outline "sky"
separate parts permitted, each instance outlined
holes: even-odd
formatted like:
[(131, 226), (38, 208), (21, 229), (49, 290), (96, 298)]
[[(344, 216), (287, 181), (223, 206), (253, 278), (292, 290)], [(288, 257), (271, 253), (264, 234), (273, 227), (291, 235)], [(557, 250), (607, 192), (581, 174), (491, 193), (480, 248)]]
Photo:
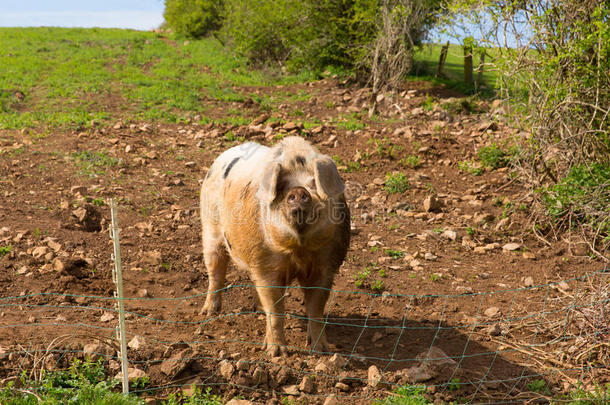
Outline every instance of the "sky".
[(0, 27), (29, 27), (46, 26), (71, 27), (127, 28), (142, 30), (149, 30), (158, 27), (163, 21), (164, 0), (0, 0)]

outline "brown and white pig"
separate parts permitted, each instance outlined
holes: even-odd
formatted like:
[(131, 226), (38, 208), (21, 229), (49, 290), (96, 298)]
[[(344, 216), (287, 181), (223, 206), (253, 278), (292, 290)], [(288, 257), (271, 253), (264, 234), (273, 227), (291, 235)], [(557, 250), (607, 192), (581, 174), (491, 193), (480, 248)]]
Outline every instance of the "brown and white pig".
[(262, 307), (266, 314), (266, 334), (264, 345), (269, 355), (274, 356), (285, 352), (284, 315), (284, 289), (296, 278), (303, 290), (308, 321), (307, 340), (312, 350), (327, 351), (328, 347), (323, 320), (324, 311), (335, 274), (345, 258), (350, 238), (350, 214), (344, 198), (344, 184), (332, 159), (320, 153), (301, 137), (287, 137), (271, 148), (250, 142), (231, 148), (220, 155), (211, 166), (201, 187), (201, 207), (203, 254), (209, 278), (208, 294), (202, 312), (215, 313), (221, 309), (221, 290), (224, 286), (229, 258), (240, 268), (248, 271), (257, 291)]

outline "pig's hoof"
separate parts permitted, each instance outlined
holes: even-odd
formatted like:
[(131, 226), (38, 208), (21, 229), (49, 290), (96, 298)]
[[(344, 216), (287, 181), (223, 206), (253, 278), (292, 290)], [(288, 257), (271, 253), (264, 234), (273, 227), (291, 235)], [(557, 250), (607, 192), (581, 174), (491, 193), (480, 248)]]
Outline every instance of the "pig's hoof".
[(209, 316), (220, 313), (221, 307), (220, 303), (216, 304), (213, 304), (206, 302), (204, 306), (202, 308), (199, 313), (201, 315), (207, 315)]
[(264, 347), (266, 351), (268, 356), (272, 358), (276, 357), (281, 356), (287, 355), (288, 352), (286, 346), (281, 345), (277, 344), (270, 344), (266, 343)]
[(307, 346), (309, 346), (312, 352), (328, 352), (332, 350), (330, 350), (330, 346), (329, 344), (325, 338), (315, 339), (318, 341), (312, 341), (311, 337), (307, 337)]

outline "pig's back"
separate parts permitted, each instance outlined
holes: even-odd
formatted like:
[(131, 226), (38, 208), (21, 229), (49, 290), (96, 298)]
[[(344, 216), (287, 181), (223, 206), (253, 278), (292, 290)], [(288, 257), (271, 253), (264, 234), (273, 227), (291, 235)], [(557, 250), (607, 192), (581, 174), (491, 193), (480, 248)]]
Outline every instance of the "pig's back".
[(213, 177), (222, 182), (229, 178), (252, 178), (258, 172), (265, 162), (269, 151), (268, 147), (252, 142), (248, 142), (229, 149), (222, 153), (214, 162), (210, 169), (213, 173), (208, 176)]

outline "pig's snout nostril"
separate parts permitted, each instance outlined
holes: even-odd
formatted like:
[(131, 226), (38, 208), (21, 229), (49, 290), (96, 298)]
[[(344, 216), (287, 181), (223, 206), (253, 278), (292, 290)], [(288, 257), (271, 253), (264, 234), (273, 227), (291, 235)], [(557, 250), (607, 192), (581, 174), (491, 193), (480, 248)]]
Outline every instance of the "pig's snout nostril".
[(311, 200), (311, 198), (308, 191), (301, 187), (297, 187), (289, 192), (286, 199), (289, 204), (296, 205), (303, 205), (308, 204)]

